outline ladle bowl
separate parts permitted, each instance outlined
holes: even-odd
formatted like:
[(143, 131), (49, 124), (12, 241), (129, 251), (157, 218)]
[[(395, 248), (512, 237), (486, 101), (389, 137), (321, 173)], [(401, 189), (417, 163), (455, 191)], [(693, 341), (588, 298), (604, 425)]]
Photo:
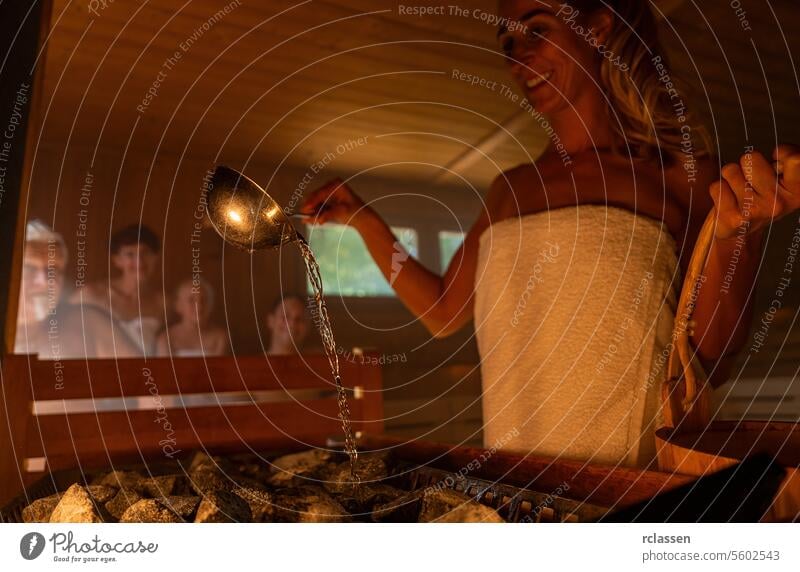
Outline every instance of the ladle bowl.
[(303, 240), (281, 207), (268, 193), (252, 180), (240, 172), (225, 166), (217, 166), (213, 174), (207, 194), (208, 216), (216, 232), (228, 243), (249, 252), (266, 249), (277, 249), (288, 243)]

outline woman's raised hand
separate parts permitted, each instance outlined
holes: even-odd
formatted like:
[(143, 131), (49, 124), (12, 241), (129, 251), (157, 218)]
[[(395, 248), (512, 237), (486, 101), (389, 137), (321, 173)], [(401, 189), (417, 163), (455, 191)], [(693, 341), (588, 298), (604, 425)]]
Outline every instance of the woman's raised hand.
[(304, 201), (299, 211), (305, 215), (305, 222), (312, 224), (323, 224), (327, 222), (332, 222), (349, 225), (354, 225), (356, 217), (364, 213), (366, 209), (363, 200), (355, 194), (349, 186), (338, 178), (329, 182), (309, 195)]
[(763, 155), (757, 152), (745, 153), (738, 163), (726, 164), (722, 170), (722, 178), (711, 185), (710, 192), (715, 204), (717, 216), (716, 238), (723, 239), (754, 232), (800, 208), (800, 147), (789, 145), (779, 145), (773, 153), (774, 163), (770, 163)]

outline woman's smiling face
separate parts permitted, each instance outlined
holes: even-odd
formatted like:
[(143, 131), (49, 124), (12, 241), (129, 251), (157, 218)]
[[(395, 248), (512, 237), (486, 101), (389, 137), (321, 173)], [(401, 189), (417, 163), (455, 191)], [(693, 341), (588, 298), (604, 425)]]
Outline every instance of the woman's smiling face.
[[(503, 22), (520, 22), (520, 26), (499, 26), (498, 41), (514, 78), (530, 102), (540, 113), (551, 114), (569, 108), (588, 94), (600, 94), (596, 84), (599, 73), (599, 61), (597, 49), (576, 33), (568, 22), (572, 8), (554, 0), (499, 0), (498, 13)], [(599, 12), (589, 17), (580, 13), (580, 20), (572, 20), (587, 29), (594, 26), (599, 43), (603, 43), (611, 24), (610, 14)]]

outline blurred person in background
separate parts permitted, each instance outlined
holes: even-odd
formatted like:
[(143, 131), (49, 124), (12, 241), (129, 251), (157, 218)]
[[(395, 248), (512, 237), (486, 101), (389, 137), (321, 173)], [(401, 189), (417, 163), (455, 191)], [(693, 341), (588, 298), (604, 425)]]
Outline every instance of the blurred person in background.
[(173, 301), (173, 309), (179, 320), (158, 335), (156, 346), (158, 356), (192, 357), (197, 356), (217, 356), (230, 354), (230, 348), (225, 330), (212, 324), (210, 320), (214, 301), (214, 290), (208, 282), (202, 279), (198, 280), (186, 279), (178, 286)]
[(110, 241), (110, 250), (112, 266), (115, 272), (108, 280), (90, 284), (75, 293), (71, 302), (97, 306), (108, 311), (116, 322), (139, 347), (144, 356), (155, 353), (157, 333), (164, 328), (165, 304), (163, 293), (156, 282), (156, 276), (160, 254), (160, 239), (151, 229), (144, 225), (135, 224), (124, 227), (113, 234)]
[(33, 220), (27, 223), (15, 344), (15, 353), (37, 355), (41, 359), (67, 359), (117, 357), (135, 357), (141, 354), (135, 343), (122, 330), (113, 331), (111, 317), (105, 312), (95, 307), (82, 308), (62, 300), (65, 270), (68, 259), (68, 252), (62, 236), (41, 221)]
[(291, 295), (281, 296), (274, 302), (266, 318), (266, 324), (270, 334), (268, 350), (268, 355), (291, 355), (301, 353), (308, 335), (310, 325), (303, 296), (292, 294)]

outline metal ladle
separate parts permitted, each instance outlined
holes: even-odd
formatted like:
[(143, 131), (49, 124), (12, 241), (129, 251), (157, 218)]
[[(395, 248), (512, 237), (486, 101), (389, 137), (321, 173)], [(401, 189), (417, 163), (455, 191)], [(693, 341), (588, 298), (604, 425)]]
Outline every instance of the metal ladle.
[[(272, 197), (256, 183), (238, 171), (224, 166), (218, 166), (213, 173), (206, 196), (208, 217), (217, 233), (228, 243), (249, 252), (265, 249), (276, 249), (294, 241), (303, 256), (318, 313), (318, 324), (325, 352), (330, 364), (337, 392), (337, 398), (345, 441), (345, 449), (350, 459), (351, 474), (355, 483), (360, 482), (356, 469), (357, 452), (351, 424), (347, 396), (339, 375), (339, 365), (333, 333), (323, 296), (322, 279), (319, 267), (307, 242), (292, 224), (284, 211)], [(312, 217), (324, 211), (324, 206), (315, 213), (298, 213), (294, 216)]]
[[(208, 216), (216, 232), (228, 243), (249, 252), (265, 249), (275, 249), (292, 242), (307, 242), (292, 224), (284, 211), (270, 195), (255, 182), (240, 172), (225, 166), (217, 166), (213, 174), (207, 196)], [(314, 216), (311, 214), (299, 213), (293, 216)]]

